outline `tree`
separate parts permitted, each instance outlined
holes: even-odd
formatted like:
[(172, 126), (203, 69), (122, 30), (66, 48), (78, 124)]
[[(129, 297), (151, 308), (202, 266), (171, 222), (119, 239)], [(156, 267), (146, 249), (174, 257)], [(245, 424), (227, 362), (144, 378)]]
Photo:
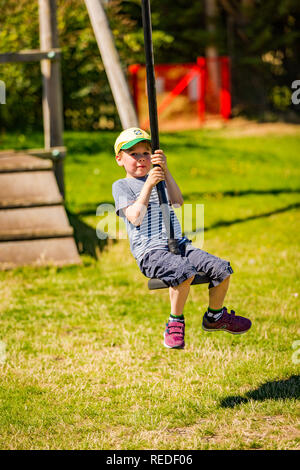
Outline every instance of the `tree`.
[[(242, 112), (250, 116), (282, 115), (292, 118), (291, 83), (300, 76), (299, 59), (300, 53), (300, 2), (296, 0), (216, 0), (218, 14), (214, 23), (214, 32), (208, 31), (206, 26), (205, 1), (188, 2), (184, 0), (151, 0), (154, 50), (156, 63), (194, 62), (198, 56), (204, 56), (212, 41), (219, 55), (230, 55), (232, 62), (232, 87), (235, 115)], [(112, 129), (121, 127), (111, 91), (99, 53), (86, 8), (82, 0), (58, 0), (58, 19), (59, 41), (62, 52), (62, 74), (65, 129)], [(42, 118), (40, 69), (38, 63), (28, 64), (8, 64), (0, 67), (0, 79), (6, 83), (7, 105), (0, 106), (1, 120), (0, 129), (41, 129)], [(144, 50), (140, 0), (109, 0), (106, 9), (109, 21), (124, 72), (129, 64), (144, 63)], [(0, 17), (0, 52), (39, 48), (37, 2), (30, 0), (0, 0), (0, 10), (5, 13)]]

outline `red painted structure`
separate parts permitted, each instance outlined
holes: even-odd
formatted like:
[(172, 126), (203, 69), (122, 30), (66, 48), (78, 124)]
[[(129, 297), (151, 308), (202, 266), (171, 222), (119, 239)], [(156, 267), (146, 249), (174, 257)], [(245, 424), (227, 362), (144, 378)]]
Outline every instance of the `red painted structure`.
[[(179, 117), (188, 124), (192, 120), (200, 125), (205, 119), (206, 115), (215, 115), (220, 116), (225, 120), (229, 119), (231, 112), (230, 67), (229, 57), (220, 57), (216, 59), (208, 59), (200, 56), (195, 63), (173, 64), (163, 64), (155, 65), (156, 85), (157, 90), (158, 112), (159, 117), (163, 122), (163, 118), (168, 112), (168, 122), (171, 123), (173, 118)], [(148, 128), (149, 126), (146, 93), (146, 73), (144, 65), (135, 64), (129, 67), (129, 78), (131, 86), (134, 104), (139, 118), (141, 127)], [(217, 80), (213, 81), (211, 75), (214, 67)], [(181, 101), (176, 100), (177, 97), (181, 97)]]

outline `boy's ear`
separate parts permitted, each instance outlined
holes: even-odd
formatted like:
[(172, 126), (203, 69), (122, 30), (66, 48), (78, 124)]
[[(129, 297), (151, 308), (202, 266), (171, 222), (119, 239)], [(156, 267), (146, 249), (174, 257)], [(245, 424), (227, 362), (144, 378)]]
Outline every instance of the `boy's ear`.
[(119, 166), (123, 166), (122, 156), (123, 155), (119, 152), (120, 153), (115, 156), (117, 163)]

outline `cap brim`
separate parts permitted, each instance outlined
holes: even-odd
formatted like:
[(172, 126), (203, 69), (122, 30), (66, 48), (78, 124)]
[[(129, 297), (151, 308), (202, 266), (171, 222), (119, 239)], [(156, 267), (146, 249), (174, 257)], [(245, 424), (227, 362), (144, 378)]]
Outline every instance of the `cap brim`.
[(120, 150), (124, 150), (128, 149), (132, 147), (136, 144), (143, 141), (151, 142), (151, 139), (141, 138), (137, 138), (123, 145)]

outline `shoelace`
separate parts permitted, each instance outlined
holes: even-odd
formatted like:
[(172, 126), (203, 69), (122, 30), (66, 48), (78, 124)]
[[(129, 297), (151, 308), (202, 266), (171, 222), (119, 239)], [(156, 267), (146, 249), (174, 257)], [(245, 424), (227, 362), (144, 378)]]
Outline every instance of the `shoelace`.
[(230, 315), (228, 312), (226, 307), (224, 307), (224, 309), (223, 313), (224, 313), (228, 316), (227, 319), (228, 323), (230, 323), (231, 324), (234, 319), (235, 315), (235, 311), (233, 310), (230, 311)]
[[(173, 325), (171, 324), (175, 322), (170, 322), (166, 324), (167, 328), (166, 330), (168, 334), (171, 334), (178, 333), (183, 335), (184, 329), (184, 324), (182, 325)], [(171, 331), (170, 332), (170, 327), (173, 330)]]

